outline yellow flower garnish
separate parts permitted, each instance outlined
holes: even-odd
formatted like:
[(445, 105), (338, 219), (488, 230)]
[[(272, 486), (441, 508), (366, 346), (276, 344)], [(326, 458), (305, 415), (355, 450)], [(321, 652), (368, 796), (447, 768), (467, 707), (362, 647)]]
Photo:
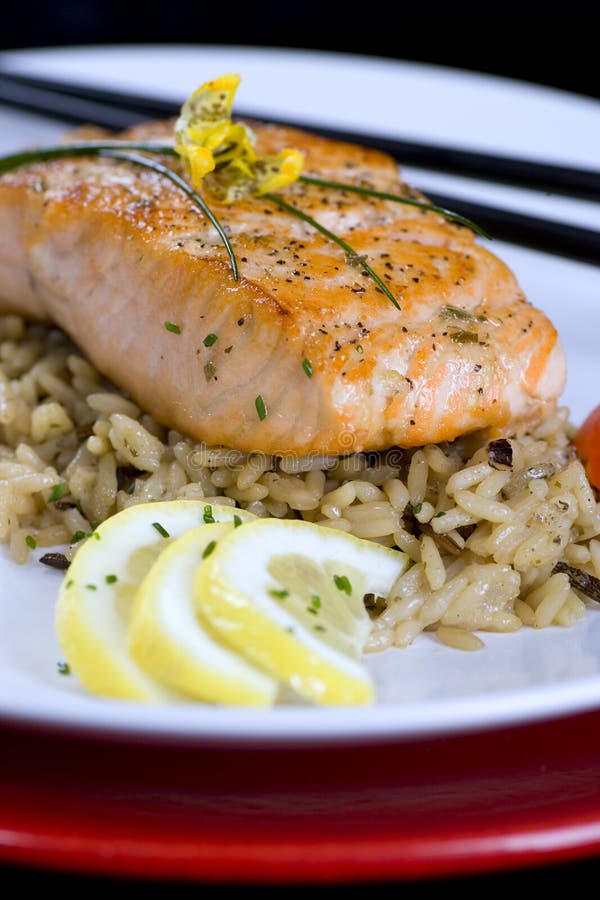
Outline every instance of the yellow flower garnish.
[(228, 74), (207, 82), (195, 91), (183, 105), (175, 127), (175, 150), (182, 157), (195, 188), (203, 187), (220, 200), (229, 203), (250, 196), (258, 196), (275, 191), (297, 180), (302, 173), (303, 157), (298, 150), (287, 148), (274, 155), (259, 156), (255, 151), (255, 136), (247, 124), (231, 122), (231, 110), (234, 96), (240, 81), (239, 75)]

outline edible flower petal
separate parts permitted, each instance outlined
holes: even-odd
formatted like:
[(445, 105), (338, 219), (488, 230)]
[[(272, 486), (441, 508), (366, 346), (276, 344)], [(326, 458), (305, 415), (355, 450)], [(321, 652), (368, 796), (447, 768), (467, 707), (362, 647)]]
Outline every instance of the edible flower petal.
[(274, 155), (259, 156), (255, 150), (255, 137), (251, 129), (243, 123), (231, 123), (231, 110), (234, 96), (240, 81), (239, 75), (228, 74), (207, 82), (197, 89), (183, 105), (175, 127), (175, 150), (183, 159), (193, 184), (198, 189), (201, 185), (221, 201), (230, 203), (248, 196), (259, 196), (280, 189), (298, 179), (302, 172), (303, 156), (298, 150), (287, 148)]

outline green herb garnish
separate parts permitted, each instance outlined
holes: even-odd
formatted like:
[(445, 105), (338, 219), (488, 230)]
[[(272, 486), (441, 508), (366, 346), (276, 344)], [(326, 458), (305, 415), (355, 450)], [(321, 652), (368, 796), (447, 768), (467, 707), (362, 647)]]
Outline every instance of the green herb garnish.
[(450, 305), (442, 307), (439, 314), (440, 318), (447, 319), (474, 320), (474, 316), (470, 313), (462, 308)]
[(170, 536), (169, 532), (158, 522), (153, 522), (152, 525), (160, 535), (164, 538), (169, 538)]
[(86, 532), (79, 530), (72, 535), (70, 540), (70, 544), (74, 544), (79, 542), (85, 538), (89, 536)]
[(95, 591), (97, 590), (97, 586), (95, 584), (91, 583), (85, 585), (86, 589), (93, 590), (91, 591)]
[(308, 377), (312, 377), (313, 373), (313, 367), (311, 362), (305, 357), (302, 362), (302, 367), (304, 371)]
[(67, 491), (68, 487), (66, 482), (61, 482), (53, 487), (48, 499), (48, 503), (54, 503), (63, 497)]
[(266, 405), (262, 395), (259, 394), (255, 400), (255, 405), (258, 416), (261, 421), (265, 419), (268, 413)]
[(71, 670), (69, 664), (65, 662), (57, 662), (57, 670), (60, 675), (66, 676), (71, 674)]
[(352, 593), (352, 587), (350, 582), (347, 576), (343, 575), (342, 576), (334, 575), (333, 579), (336, 586), (340, 591), (345, 592), (349, 597)]
[(218, 335), (214, 333), (210, 333), (204, 338), (203, 343), (205, 347), (210, 347), (214, 345), (218, 339)]
[(243, 521), (241, 517), (237, 514), (233, 516), (234, 529), (242, 525)]
[(174, 323), (165, 320), (164, 325), (167, 331), (171, 332), (178, 335), (181, 334), (181, 330), (180, 326)]
[(421, 503), (417, 503), (411, 507), (412, 514), (415, 516), (419, 514), (422, 510), (423, 504)]
[(206, 546), (202, 554), (202, 559), (206, 558), (212, 554), (217, 545), (217, 541), (212, 539)]
[(289, 591), (284, 589), (280, 590), (276, 589), (269, 589), (268, 594), (273, 598), (278, 600), (282, 600), (286, 599), (289, 595)]
[(203, 520), (205, 524), (215, 523), (215, 519), (213, 515), (213, 511), (212, 506), (208, 504), (204, 506), (203, 515)]
[(31, 549), (35, 549), (37, 546), (37, 542), (33, 536), (29, 534), (27, 534), (25, 538), (25, 542), (27, 546)]
[(321, 606), (321, 599), (319, 595), (313, 594), (310, 598), (310, 605), (305, 608), (307, 612), (313, 615), (317, 615), (319, 610)]
[(479, 339), (476, 332), (461, 330), (450, 334), (450, 337), (453, 342), (460, 343), (478, 343)]
[(112, 574), (110, 574), (105, 577), (106, 584), (112, 584), (116, 583), (118, 579), (116, 575)]

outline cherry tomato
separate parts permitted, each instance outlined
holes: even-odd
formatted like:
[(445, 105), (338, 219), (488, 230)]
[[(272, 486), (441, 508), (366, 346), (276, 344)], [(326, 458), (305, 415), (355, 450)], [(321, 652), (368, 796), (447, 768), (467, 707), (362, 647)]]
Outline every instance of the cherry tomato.
[(600, 404), (591, 412), (577, 432), (574, 443), (580, 458), (585, 462), (587, 474), (590, 481), (600, 491)]

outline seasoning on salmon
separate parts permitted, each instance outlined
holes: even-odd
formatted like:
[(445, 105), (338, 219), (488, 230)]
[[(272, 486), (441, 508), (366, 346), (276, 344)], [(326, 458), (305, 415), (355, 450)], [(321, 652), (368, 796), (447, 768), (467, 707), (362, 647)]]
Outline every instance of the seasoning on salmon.
[[(332, 454), (434, 443), (484, 428), (492, 435), (521, 432), (551, 414), (565, 383), (565, 360), (555, 329), (543, 313), (527, 302), (512, 272), (465, 228), (449, 222), (437, 213), (302, 182), (287, 186), (280, 195), (350, 243), (357, 256), (352, 259), (320, 233), (265, 198), (246, 198), (232, 205), (210, 201), (235, 250), (241, 276), (235, 282), (221, 238), (176, 187), (156, 173), (115, 160), (79, 157), (29, 165), (0, 178), (0, 312), (14, 312), (61, 326), (100, 370), (161, 422), (208, 444), (269, 453)], [(394, 160), (378, 152), (278, 126), (256, 125), (257, 149), (267, 154), (292, 145), (304, 154), (306, 175), (415, 196), (401, 181)], [(173, 123), (150, 123), (122, 134), (123, 139), (169, 139)], [(362, 258), (377, 271), (402, 308), (399, 312), (359, 263)], [(165, 158), (165, 163), (183, 172), (179, 162)]]

